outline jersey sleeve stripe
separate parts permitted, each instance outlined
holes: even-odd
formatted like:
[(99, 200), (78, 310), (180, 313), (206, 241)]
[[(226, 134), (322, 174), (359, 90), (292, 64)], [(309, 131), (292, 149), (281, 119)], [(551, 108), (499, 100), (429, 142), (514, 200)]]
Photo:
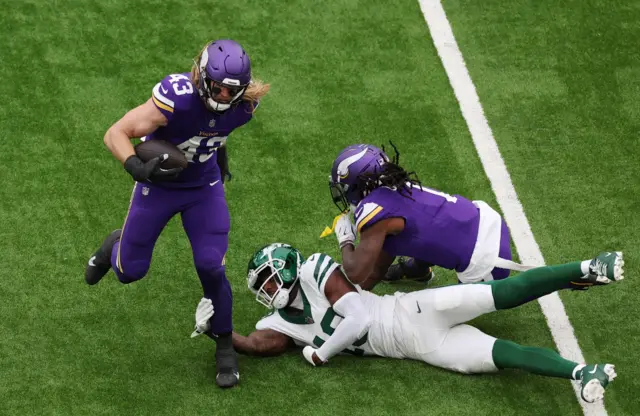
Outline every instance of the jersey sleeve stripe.
[(173, 108), (175, 107), (175, 103), (171, 100), (163, 95), (161, 91), (161, 83), (158, 83), (153, 89), (153, 96), (154, 102), (157, 106), (166, 110), (167, 111), (173, 112)]
[(155, 105), (160, 108), (166, 111), (173, 113), (174, 109), (170, 107), (161, 102), (154, 96), (152, 98)]
[(330, 259), (329, 260), (326, 266), (322, 271), (320, 275), (317, 279), (318, 284), (318, 288), (321, 289), (321, 286), (324, 279), (328, 273), (327, 272), (331, 269), (334, 264), (335, 266), (335, 262)]
[(360, 231), (362, 227), (366, 224), (374, 217), (384, 209), (380, 206), (378, 206), (370, 213), (360, 221), (357, 225), (357, 230)]

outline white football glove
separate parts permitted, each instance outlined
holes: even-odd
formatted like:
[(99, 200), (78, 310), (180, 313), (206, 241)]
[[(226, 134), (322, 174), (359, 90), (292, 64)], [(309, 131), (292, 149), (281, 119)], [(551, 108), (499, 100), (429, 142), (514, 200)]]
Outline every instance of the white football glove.
[(194, 330), (191, 335), (191, 339), (203, 333), (208, 331), (210, 328), (209, 319), (213, 316), (214, 312), (214, 308), (211, 300), (203, 297), (200, 301), (197, 307), (195, 317), (195, 326)]
[(356, 234), (356, 228), (350, 218), (349, 213), (341, 215), (336, 224), (334, 232), (335, 232), (340, 248), (342, 248), (347, 245), (350, 244), (355, 246)]
[(305, 346), (302, 352), (304, 357), (311, 365), (316, 366), (324, 364), (324, 362), (321, 364), (316, 364), (313, 359), (313, 355), (316, 351), (316, 349), (310, 346)]

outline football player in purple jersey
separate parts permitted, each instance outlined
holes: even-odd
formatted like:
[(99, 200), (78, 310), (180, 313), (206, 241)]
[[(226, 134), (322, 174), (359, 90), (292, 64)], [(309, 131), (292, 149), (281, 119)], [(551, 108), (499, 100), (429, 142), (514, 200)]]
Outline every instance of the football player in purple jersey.
[[(223, 184), (230, 177), (225, 144), (231, 132), (249, 122), (262, 97), (269, 91), (269, 85), (252, 78), (250, 58), (241, 45), (232, 40), (216, 40), (206, 44), (195, 59), (190, 72), (167, 75), (154, 86), (151, 97), (143, 104), (131, 110), (109, 128), (104, 137), (105, 144), (135, 181), (129, 209), (122, 228), (111, 232), (90, 258), (85, 273), (85, 281), (95, 286), (112, 267), (120, 282), (127, 284), (142, 279), (148, 271), (155, 243), (162, 230), (174, 215), (179, 214), (192, 248), (194, 264), (202, 286), (205, 298), (210, 299), (215, 310), (207, 334), (216, 341), (216, 383), (221, 387), (232, 387), (240, 381), (236, 354), (232, 346), (232, 292), (225, 274), (225, 254), (227, 250), (230, 221)], [(137, 157), (131, 142), (135, 137), (144, 140), (166, 140), (181, 149), (189, 163), (184, 170), (177, 169), (163, 170), (159, 166), (165, 155), (145, 162)]]
[[(399, 153), (391, 160), (384, 151), (372, 145), (359, 144), (350, 146), (340, 152), (333, 164), (330, 183), (333, 200), (341, 211), (354, 210), (355, 224), (351, 220), (348, 213), (343, 214), (336, 223), (335, 231), (342, 252), (343, 266), (348, 277), (364, 289), (370, 289), (378, 282), (389, 278), (394, 272), (389, 269), (396, 256), (406, 256), (412, 259), (399, 265), (403, 274), (417, 276), (430, 274), (429, 264), (456, 271), (461, 284), (507, 278), (511, 270), (525, 270), (529, 268), (512, 261), (509, 230), (501, 216), (485, 202), (469, 200), (459, 195), (451, 195), (422, 186), (413, 172), (408, 172), (398, 165)], [(360, 232), (360, 245), (355, 246), (356, 232)]]

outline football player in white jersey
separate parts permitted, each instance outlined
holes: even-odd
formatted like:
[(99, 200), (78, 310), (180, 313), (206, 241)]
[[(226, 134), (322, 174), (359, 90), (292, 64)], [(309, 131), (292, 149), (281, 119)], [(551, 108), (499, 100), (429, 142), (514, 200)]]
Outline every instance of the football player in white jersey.
[[(337, 263), (329, 255), (316, 253), (305, 261), (299, 251), (286, 244), (274, 243), (256, 251), (248, 265), (248, 285), (258, 302), (274, 310), (256, 324), (256, 330), (246, 337), (233, 332), (233, 347), (240, 353), (258, 356), (275, 356), (292, 347), (302, 347), (305, 360), (315, 366), (325, 365), (335, 354), (372, 355), (393, 358), (419, 360), (438, 367), (467, 374), (491, 372), (506, 368), (515, 368), (546, 376), (580, 380), (582, 398), (589, 403), (602, 399), (606, 388), (616, 375), (612, 364), (582, 364), (567, 360), (551, 349), (522, 346), (510, 341), (494, 338), (464, 323), (486, 313), (515, 307), (561, 289), (585, 289), (595, 285), (603, 285), (622, 280), (624, 260), (621, 252), (604, 252), (591, 260), (536, 268), (508, 279), (471, 284), (447, 286), (407, 293), (379, 296), (351, 284)], [(196, 332), (206, 333), (213, 310), (210, 300), (203, 298), (196, 311)]]

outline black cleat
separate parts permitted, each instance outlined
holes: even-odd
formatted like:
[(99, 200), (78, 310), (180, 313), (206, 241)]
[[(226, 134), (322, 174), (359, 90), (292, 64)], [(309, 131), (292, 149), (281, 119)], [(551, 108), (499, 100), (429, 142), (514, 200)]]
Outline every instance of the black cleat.
[(434, 275), (430, 264), (424, 262), (419, 260), (413, 259), (413, 263), (409, 265), (409, 258), (400, 257), (397, 263), (390, 266), (382, 281), (395, 282), (393, 281), (407, 280), (419, 282), (427, 284), (433, 279)]
[(230, 334), (225, 335), (214, 338), (217, 345), (215, 359), (216, 357), (216, 384), (222, 388), (228, 388), (236, 386), (239, 382), (240, 377), (238, 368), (237, 355), (232, 345), (232, 335)]
[(106, 238), (100, 247), (92, 256), (89, 260), (85, 270), (85, 280), (88, 285), (96, 285), (106, 274), (111, 268), (111, 255), (114, 244), (120, 239), (122, 229), (118, 229), (111, 232)]

